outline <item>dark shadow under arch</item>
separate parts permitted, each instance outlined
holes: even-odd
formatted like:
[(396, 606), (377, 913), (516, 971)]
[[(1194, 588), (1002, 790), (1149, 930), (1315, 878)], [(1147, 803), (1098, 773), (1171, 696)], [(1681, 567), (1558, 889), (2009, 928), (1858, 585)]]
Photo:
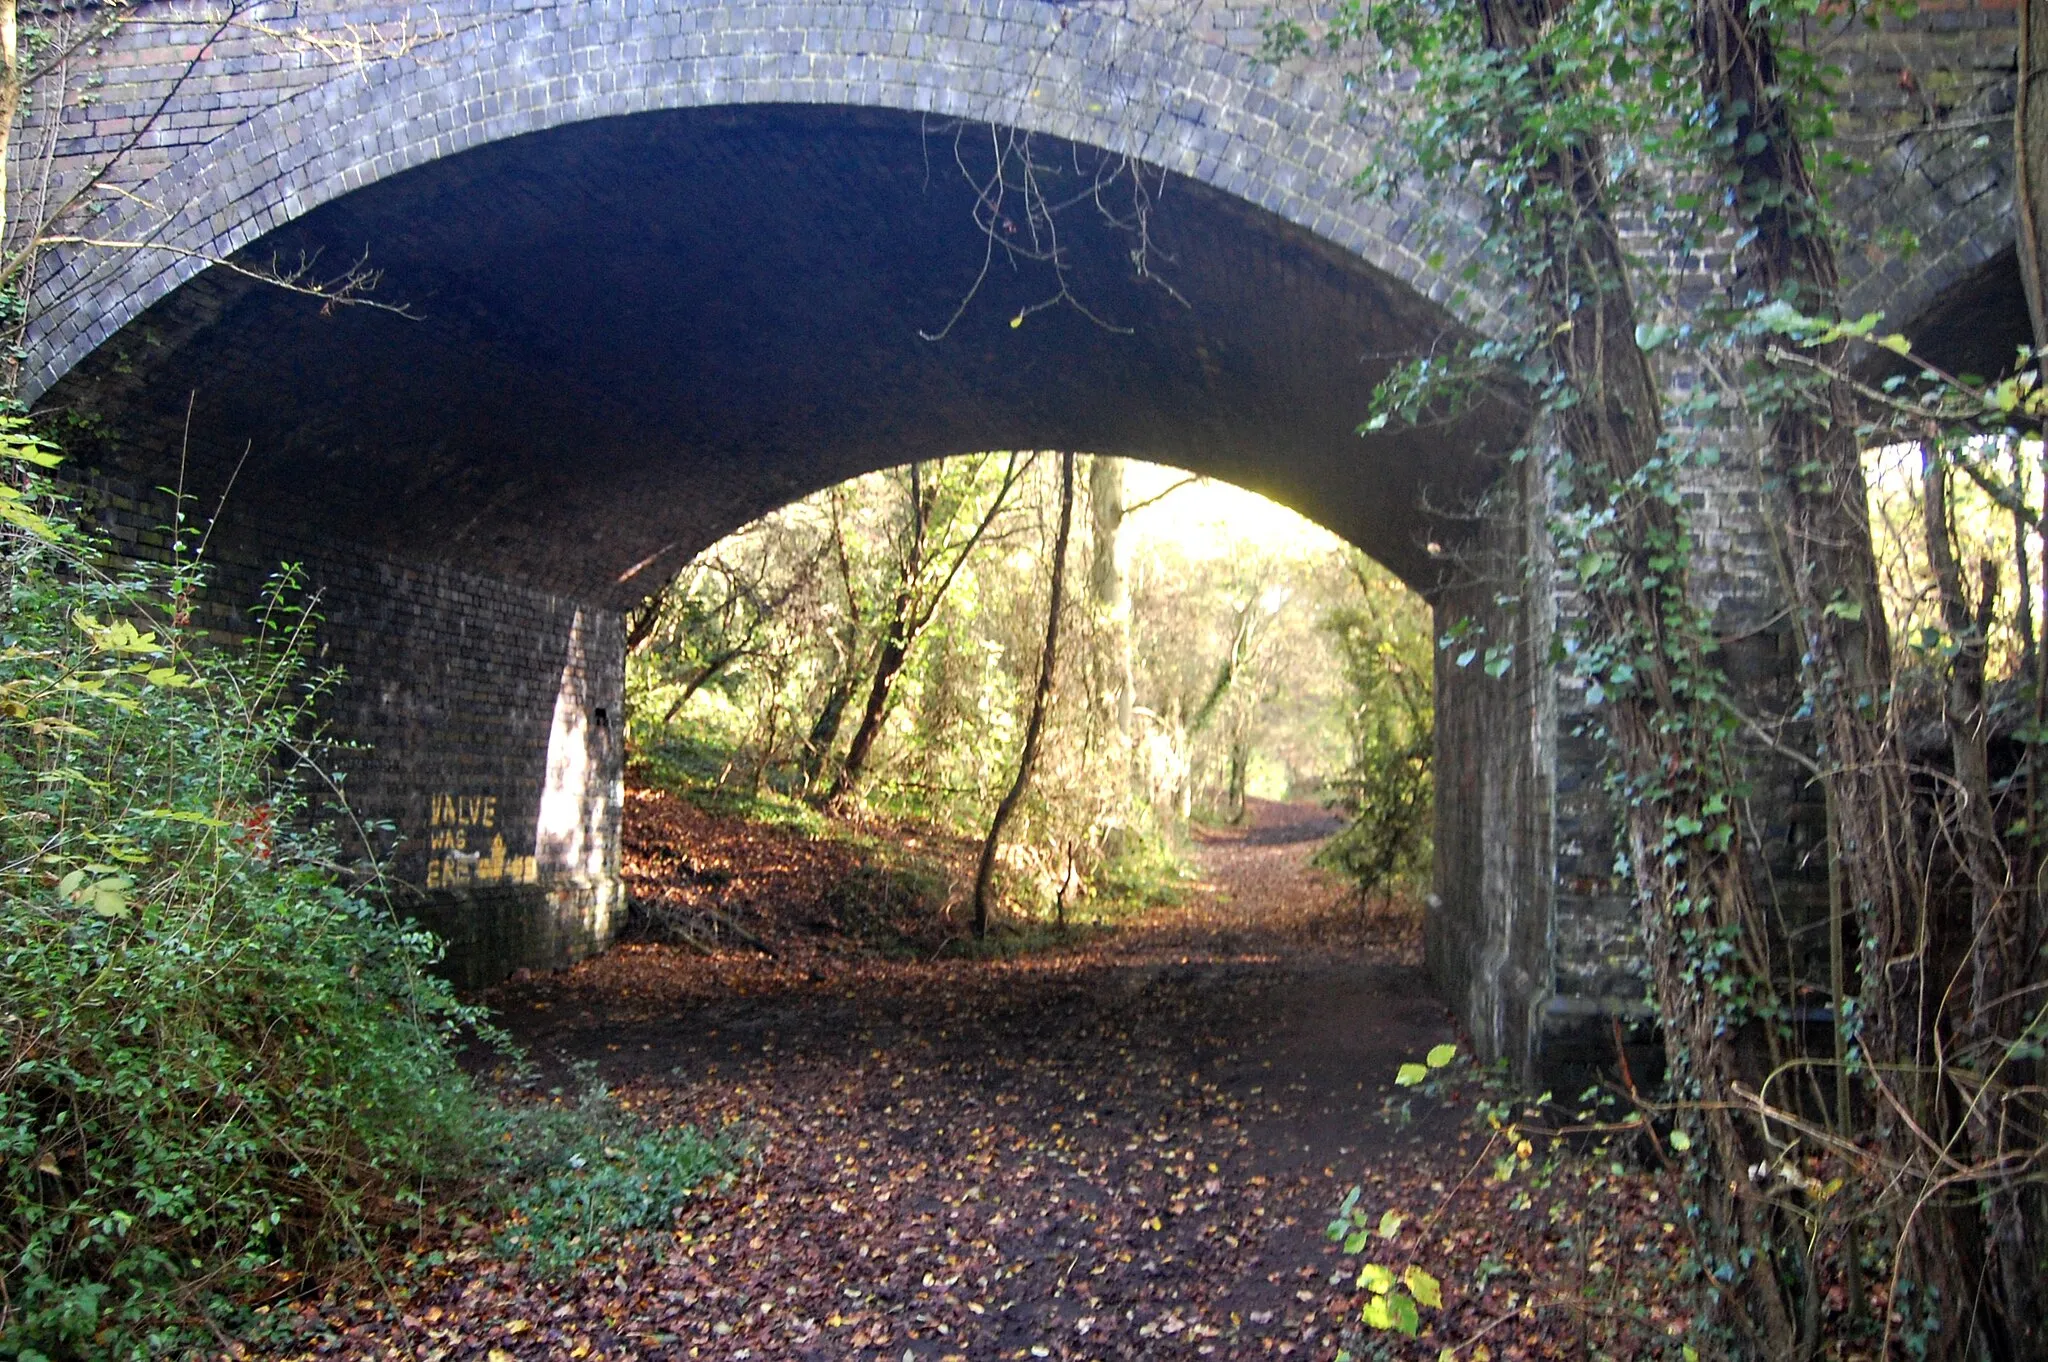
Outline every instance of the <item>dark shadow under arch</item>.
[[(1455, 530), (1432, 513), (1465, 507), (1492, 478), (1522, 419), (1505, 404), (1443, 428), (1359, 437), (1370, 388), (1398, 359), (1442, 346), (1455, 324), (1407, 286), (1279, 217), (1189, 179), (1153, 174), (1152, 264), (1172, 290), (1136, 277), (1129, 236), (1084, 202), (1060, 215), (1076, 291), (1109, 328), (1066, 306), (1010, 321), (1051, 291), (1046, 268), (997, 260), (952, 334), (929, 342), (975, 279), (987, 244), (971, 221), (974, 187), (954, 163), (953, 125), (911, 114), (839, 107), (755, 105), (599, 119), (505, 140), (406, 171), (325, 204), (249, 248), (251, 256), (337, 268), (367, 253), (384, 275), (376, 297), (407, 306), (417, 319), (314, 301), (214, 270), (168, 295), (76, 368), (43, 401), (93, 418), (92, 463), (158, 485), (190, 432), (186, 483), (206, 506), (236, 468), (235, 515), (615, 605), (637, 598), (660, 571), (777, 504), (879, 466), (988, 448), (1072, 448), (1170, 461), (1253, 488), (1301, 510), (1425, 587), (1433, 570), (1425, 545)], [(1038, 157), (1077, 180), (1102, 154), (1040, 136)]]

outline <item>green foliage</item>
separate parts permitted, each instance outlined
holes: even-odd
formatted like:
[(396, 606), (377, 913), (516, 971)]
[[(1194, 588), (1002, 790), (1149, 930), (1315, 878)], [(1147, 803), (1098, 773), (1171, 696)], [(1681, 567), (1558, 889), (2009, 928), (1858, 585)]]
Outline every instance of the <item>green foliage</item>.
[(1351, 750), (1347, 771), (1333, 783), (1352, 822), (1319, 852), (1318, 863), (1349, 877), (1364, 896), (1427, 876), (1432, 854), (1434, 721), (1430, 623), (1427, 609), (1382, 568), (1357, 554), (1352, 562), (1360, 599), (1331, 612), (1323, 623), (1336, 644), (1351, 702), (1347, 722)]
[(899, 852), (858, 866), (827, 889), (822, 904), (841, 928), (887, 954), (914, 954), (942, 918), (951, 897), (949, 874), (941, 864)]
[[(633, 757), (656, 780), (772, 798), (817, 798), (851, 741), (901, 601), (932, 608), (892, 683), (884, 722), (857, 789), (869, 811), (977, 836), (1014, 770), (1043, 641), (1055, 460), (1026, 461), (973, 552), (960, 556), (1010, 466), (997, 455), (935, 461), (867, 476), (788, 506), (714, 546), (671, 585), (627, 671)], [(1134, 492), (1132, 520), (1101, 543), (1089, 516), (1078, 529), (1069, 569), (1089, 572), (1091, 591), (1071, 593), (1043, 750), (1004, 853), (1004, 882), (1025, 912), (1052, 917), (1085, 902), (1101, 913), (1174, 892), (1171, 841), (1189, 814), (1241, 818), (1244, 798), (1321, 795), (1344, 758), (1348, 697), (1322, 616), (1328, 603), (1355, 595), (1346, 551), (1281, 508), (1160, 469), (1130, 464), (1141, 484), (1154, 479), (1172, 492)], [(1389, 577), (1389, 598), (1418, 620), (1427, 612)]]
[[(1747, 1026), (1777, 1045), (1789, 996), (1757, 941), (1782, 923), (1750, 897), (1735, 741), (1740, 715), (1719, 666), (1717, 633), (1688, 588), (1694, 547), (1688, 510), (1721, 458), (1714, 439), (1791, 412), (1829, 412), (1814, 376), (1761, 365), (1756, 333), (1798, 297), (1734, 296), (1680, 301), (1668, 268), (1720, 240), (1752, 261), (1767, 218), (1790, 240), (1826, 228), (1799, 167), (1800, 144), (1828, 130), (1827, 71), (1793, 37), (1810, 6), (1563, 2), (1534, 11), (1501, 3), (1447, 8), (1427, 0), (1347, 1), (1319, 36), (1330, 51), (1356, 54), (1360, 91), (1395, 80), (1414, 93), (1394, 110), (1398, 150), (1366, 176), (1362, 191), (1428, 206), (1438, 265), (1455, 245), (1468, 303), (1493, 282), (1528, 299), (1528, 323), (1403, 367), (1378, 388), (1367, 427), (1431, 420), (1506, 386), (1520, 387), (1538, 413), (1538, 443), (1516, 457), (1539, 460), (1550, 574), (1573, 604), (1559, 616), (1551, 661), (1584, 686), (1588, 730), (1609, 738), (1608, 796), (1626, 827), (1615, 872), (1635, 882), (1644, 949), (1667, 1027), (1676, 1095), (1720, 1106), (1739, 1062), (1722, 1039)], [(1695, 1156), (1692, 1214), (1709, 1226), (1722, 1275), (1707, 1286), (1710, 1319), (1718, 1281), (1741, 1282), (1777, 1352), (1796, 1331), (1781, 1287), (1803, 1269), (1784, 1248), (1797, 1234), (1731, 1208), (1747, 1162), (1737, 1123), (1718, 1118)], [(1767, 108), (1705, 92), (1719, 77), (1704, 44), (1741, 45)], [(1670, 347), (1689, 399), (1669, 409), (1646, 352)], [(1513, 657), (1458, 638), (1452, 663), (1507, 670)], [(1311, 43), (1306, 30), (1281, 23), (1269, 35), (1276, 56)], [(1822, 623), (1851, 621), (1860, 603), (1839, 596)], [(1785, 1201), (1769, 1210), (1790, 1225), (1807, 1210)], [(1747, 1273), (1760, 1254), (1781, 1270)], [(1766, 478), (1762, 505), (1784, 506)], [(1482, 229), (1475, 243), (1465, 226), (1475, 209)]]
[(717, 771), (701, 759), (702, 750), (685, 736), (649, 750), (644, 748), (634, 753), (634, 778), (650, 787), (666, 790), (709, 813), (737, 817), (814, 836), (827, 831), (827, 821), (805, 802), (771, 789), (750, 790), (726, 787), (717, 782)]
[(647, 1251), (659, 1258), (679, 1209), (704, 1186), (724, 1178), (735, 1165), (739, 1153), (729, 1141), (708, 1137), (691, 1127), (657, 1128), (634, 1117), (587, 1071), (576, 1101), (507, 1107), (497, 1119), (500, 1195), (509, 1220), (496, 1239), (500, 1252), (521, 1258), (542, 1278), (560, 1278), (604, 1252), (624, 1247)]
[[(361, 1247), (375, 1226), (408, 1213), (430, 1178), (470, 1161), (477, 1098), (453, 1058), (456, 1028), (473, 1019), (426, 970), (437, 944), (334, 883), (335, 849), (308, 827), (301, 778), (313, 704), (326, 684), (303, 661), (312, 625), (285, 573), (255, 615), (256, 635), (237, 646), (202, 649), (183, 621), (195, 575), (139, 569), (108, 578), (65, 508), (31, 479), (16, 481), (0, 549), (0, 1174), (0, 1355), (139, 1356), (173, 1345), (227, 1294), (252, 1288), (266, 1270)], [(15, 461), (43, 462), (17, 421), (1, 435)]]
[[(1421, 1330), (1421, 1308), (1441, 1310), (1443, 1302), (1440, 1279), (1413, 1262), (1398, 1272), (1380, 1263), (1368, 1261), (1359, 1270), (1355, 1285), (1368, 1293), (1360, 1313), (1360, 1321), (1370, 1330), (1398, 1332), (1413, 1339)], [(1326, 1232), (1328, 1238), (1341, 1244), (1345, 1255), (1357, 1255), (1376, 1240), (1391, 1241), (1398, 1235), (1407, 1218), (1401, 1211), (1390, 1209), (1375, 1218), (1360, 1205), (1362, 1189), (1354, 1186), (1347, 1194)]]
[[(1441, 1362), (1490, 1356), (1480, 1344), (1491, 1328), (1457, 1331), (1427, 1312), (1442, 1311), (1447, 1286), (1466, 1294), (1467, 1307), (1482, 1300), (1498, 1277), (1522, 1275), (1527, 1296), (1507, 1295), (1508, 1317), (1562, 1303), (1580, 1329), (1579, 1350), (1592, 1357), (1670, 1357), (1675, 1362), (1697, 1362), (1698, 1331), (1681, 1337), (1668, 1307), (1696, 1272), (1696, 1241), (1669, 1240), (1670, 1257), (1631, 1265), (1625, 1290), (1615, 1276), (1579, 1273), (1575, 1282), (1513, 1266), (1499, 1239), (1491, 1256), (1452, 1256), (1441, 1278), (1415, 1259), (1432, 1249), (1468, 1244), (1479, 1227), (1483, 1241), (1502, 1215), (1584, 1255), (1637, 1238), (1671, 1186), (1669, 1164), (1649, 1148), (1658, 1128), (1651, 1112), (1599, 1087), (1582, 1094), (1575, 1109), (1558, 1104), (1548, 1091), (1532, 1098), (1516, 1093), (1502, 1065), (1480, 1066), (1449, 1043), (1401, 1066), (1394, 1079), (1407, 1096), (1388, 1103), (1382, 1118), (1403, 1126), (1415, 1119), (1410, 1100), (1420, 1097), (1438, 1106), (1437, 1120), (1457, 1110), (1469, 1162), (1467, 1176), (1452, 1189), (1433, 1183), (1417, 1202), (1402, 1199), (1399, 1179), (1384, 1179), (1393, 1204), (1366, 1205), (1364, 1188), (1354, 1185), (1338, 1205), (1325, 1233), (1344, 1255), (1361, 1259), (1354, 1285), (1360, 1294), (1357, 1326), (1346, 1330), (1337, 1358), (1435, 1355)], [(1433, 1330), (1432, 1353), (1410, 1354), (1389, 1346), (1388, 1334), (1416, 1337)], [(1684, 1149), (1683, 1136), (1672, 1131), (1672, 1148)]]
[(1415, 1087), (1426, 1082), (1434, 1071), (1445, 1069), (1457, 1058), (1457, 1047), (1449, 1044), (1442, 1044), (1430, 1049), (1422, 1063), (1403, 1063), (1397, 1072), (1395, 1080), (1396, 1084), (1403, 1087)]
[(1194, 874), (1187, 861), (1158, 833), (1132, 830), (1118, 840), (1091, 882), (1090, 906), (1098, 912), (1126, 907), (1152, 907), (1179, 904), (1185, 897), (1185, 887)]

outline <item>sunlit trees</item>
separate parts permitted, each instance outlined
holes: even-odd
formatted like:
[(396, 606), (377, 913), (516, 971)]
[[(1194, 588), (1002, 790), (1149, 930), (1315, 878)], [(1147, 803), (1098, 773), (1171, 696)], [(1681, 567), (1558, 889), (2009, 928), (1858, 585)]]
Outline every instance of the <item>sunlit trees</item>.
[(1356, 600), (1333, 607), (1321, 622), (1335, 639), (1351, 697), (1345, 722), (1350, 748), (1347, 766), (1333, 782), (1352, 823), (1320, 852), (1321, 862), (1350, 876), (1363, 896), (1387, 889), (1427, 868), (1432, 848), (1434, 703), (1432, 620), (1422, 603), (1381, 567), (1356, 554), (1350, 564), (1358, 589)]
[[(1173, 835), (1186, 816), (1233, 818), (1249, 797), (1356, 800), (1362, 770), (1352, 762), (1354, 729), (1381, 700), (1353, 690), (1333, 614), (1360, 621), (1383, 606), (1403, 610), (1402, 637), (1427, 638), (1426, 607), (1390, 577), (1354, 566), (1338, 541), (1267, 502), (1154, 466), (1077, 455), (1068, 563), (1087, 585), (1061, 593), (1058, 648), (1043, 671), (1065, 456), (989, 455), (873, 474), (796, 503), (730, 537), (696, 560), (633, 623), (643, 642), (628, 665), (635, 757), (646, 765), (935, 824), (980, 838), (1005, 802), (1000, 868), (1025, 902), (1065, 907), (1112, 863)], [(1427, 665), (1418, 709), (1405, 709), (1397, 727), (1427, 753)], [(1039, 737), (1026, 787), (1006, 802), (1037, 714)], [(1422, 863), (1427, 841), (1407, 848), (1403, 869)]]

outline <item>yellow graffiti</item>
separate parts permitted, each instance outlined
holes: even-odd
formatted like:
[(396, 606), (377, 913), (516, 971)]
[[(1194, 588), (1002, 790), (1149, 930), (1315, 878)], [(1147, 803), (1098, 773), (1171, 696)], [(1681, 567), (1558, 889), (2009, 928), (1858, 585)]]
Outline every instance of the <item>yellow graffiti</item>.
[(497, 796), (459, 796), (443, 794), (430, 797), (430, 825), (435, 827), (492, 828), (496, 826)]
[[(429, 858), (426, 870), (426, 888), (437, 889), (478, 885), (534, 883), (538, 877), (534, 855), (510, 855), (502, 833), (497, 833), (497, 796), (439, 794), (430, 798)], [(489, 833), (488, 849), (470, 850), (472, 840), (480, 846)]]

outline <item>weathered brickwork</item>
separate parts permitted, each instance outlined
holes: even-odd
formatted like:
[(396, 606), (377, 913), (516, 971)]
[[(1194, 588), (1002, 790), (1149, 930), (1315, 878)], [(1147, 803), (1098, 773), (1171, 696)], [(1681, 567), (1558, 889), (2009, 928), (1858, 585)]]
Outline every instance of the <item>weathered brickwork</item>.
[[(1532, 569), (1538, 582), (1545, 577), (1537, 499), (1518, 487), (1499, 490), (1478, 534), (1457, 549), (1455, 568), (1433, 603), (1440, 632), (1464, 624), (1477, 648), (1509, 647), (1514, 661), (1500, 677), (1490, 676), (1476, 658), (1459, 667), (1459, 652), (1439, 649), (1436, 659), (1436, 837), (1438, 846), (1425, 958), (1432, 981), (1462, 1017), (1482, 1055), (1508, 1058), (1521, 1075), (1546, 1066), (1545, 1053), (1558, 1028), (1545, 1011), (1560, 986), (1554, 971), (1557, 933), (1572, 929), (1553, 872), (1559, 817), (1551, 796), (1560, 783), (1556, 688), (1547, 662), (1554, 623), (1549, 592), (1524, 590)], [(1536, 478), (1538, 465), (1528, 461), (1512, 475), (1519, 481)]]
[[(1281, 495), (1426, 585), (1430, 544), (1517, 435), (1513, 411), (1426, 439), (1357, 441), (1350, 429), (1385, 364), (1461, 328), (1511, 325), (1505, 290), (1460, 288), (1476, 207), (1362, 200), (1347, 186), (1375, 157), (1389, 90), (1352, 102), (1326, 69), (1273, 70), (1254, 59), (1267, 7), (1165, 0), (1106, 10), (1003, 0), (701, 4), (675, 0), (455, 0), (434, 7), (314, 0), (237, 11), (149, 0), (35, 91), (13, 178), (47, 206), (86, 193), (93, 246), (58, 249), (37, 270), (25, 370), (27, 393), (101, 417), (89, 461), (112, 486), (157, 486), (178, 458), (214, 489), (255, 449), (218, 548), (222, 603), (249, 599), (266, 565), (297, 560), (322, 592), (323, 646), (350, 674), (331, 708), (336, 733), (363, 744), (345, 783), (356, 809), (399, 830), (394, 869), (473, 983), (602, 945), (617, 914), (621, 608), (652, 574), (779, 502), (889, 462), (996, 445), (1069, 445), (1181, 463)], [(1490, 573), (1438, 585), (1439, 620), (1470, 617), (1518, 647), (1504, 679), (1439, 663), (1439, 870), (1429, 966), (1486, 1051), (1529, 1069), (1584, 1062), (1641, 1008), (1642, 984), (1582, 700), (1546, 671), (1552, 587)], [(1830, 42), (1849, 94), (1845, 127), (1876, 167), (1836, 199), (1864, 247), (1847, 260), (1849, 304), (1905, 322), (1938, 315), (1963, 283), (1995, 297), (2011, 204), (2003, 166), (2012, 50), (2010, 6), (1966, 2)], [(1136, 158), (1165, 172), (1159, 220), (1189, 306), (1097, 279), (1089, 297), (1139, 321), (1128, 345), (1067, 316), (1005, 326), (1023, 296), (971, 317), (951, 350), (889, 340), (941, 321), (958, 292), (930, 221), (885, 241), (860, 225), (930, 211), (915, 139), (949, 120), (983, 121)], [(1694, 512), (1706, 556), (1702, 575), (1737, 670), (1783, 677), (1783, 641), (1769, 631), (1768, 540), (1744, 492), (1702, 485)], [(419, 323), (297, 312), (208, 265), (242, 250), (345, 258), (364, 245), (424, 302)], [(1763, 792), (1780, 873), (1802, 875), (1803, 795), (1790, 780)], [(1452, 558), (1518, 565), (1533, 542), (1526, 501)], [(161, 551), (161, 506), (109, 492), (108, 527), (138, 555)], [(668, 244), (579, 295), (562, 278), (627, 255), (629, 240)], [(785, 276), (741, 259), (766, 243), (806, 257)], [(613, 191), (632, 174), (663, 190), (637, 199)], [(689, 263), (732, 257), (724, 275)]]
[[(1145, 23), (1019, 0), (914, 4), (575, 3), (436, 6), (437, 28), (402, 28), (418, 6), (297, 5), (267, 33), (206, 23), (206, 5), (142, 5), (149, 23), (124, 26), (69, 84), (98, 78), (87, 104), (65, 98), (50, 173), (57, 199), (140, 127), (133, 196), (112, 200), (93, 235), (162, 243), (156, 251), (73, 253), (42, 279), (31, 391), (39, 392), (106, 337), (201, 267), (339, 194), (468, 147), (576, 121), (662, 109), (767, 102), (885, 107), (996, 122), (1130, 154), (1242, 197), (1351, 250), (1438, 303), (1451, 299), (1462, 258), (1455, 244), (1437, 269), (1407, 244), (1421, 205), (1363, 203), (1346, 180), (1371, 158), (1372, 128), (1345, 120), (1345, 98), (1337, 87), (1259, 65), (1247, 49), (1257, 38), (1226, 12), (1227, 30)], [(261, 108), (223, 95), (254, 83), (272, 95)], [(69, 128), (92, 150), (70, 153)]]
[[(339, 674), (323, 713), (333, 745), (318, 752), (324, 778), (311, 784), (317, 807), (352, 867), (381, 866), (394, 911), (417, 919), (448, 940), (448, 970), (462, 984), (490, 983), (517, 964), (563, 963), (607, 944), (620, 917), (617, 853), (622, 796), (623, 628), (620, 616), (500, 579), (473, 577), (438, 564), (392, 561), (316, 535), (252, 526), (229, 514), (205, 538), (211, 590), (198, 621), (223, 641), (249, 635), (256, 626), (249, 613), (283, 564), (298, 569), (296, 598), (317, 614), (315, 669)], [(100, 478), (81, 490), (92, 517), (122, 556), (167, 563), (171, 552), (171, 504), (166, 496)], [(320, 797), (330, 778), (347, 804)]]
[(1914, 21), (1836, 36), (1824, 50), (1844, 72), (1844, 113), (1838, 127), (1845, 150), (1868, 163), (1870, 172), (1848, 177), (1836, 187), (1836, 209), (1852, 227), (1857, 248), (1844, 263), (1847, 312), (1882, 311), (1893, 325), (1904, 326), (1926, 316), (1955, 284), (2011, 248), (2011, 117), (2016, 35), (2014, 0), (1952, 0), (1922, 7)]

